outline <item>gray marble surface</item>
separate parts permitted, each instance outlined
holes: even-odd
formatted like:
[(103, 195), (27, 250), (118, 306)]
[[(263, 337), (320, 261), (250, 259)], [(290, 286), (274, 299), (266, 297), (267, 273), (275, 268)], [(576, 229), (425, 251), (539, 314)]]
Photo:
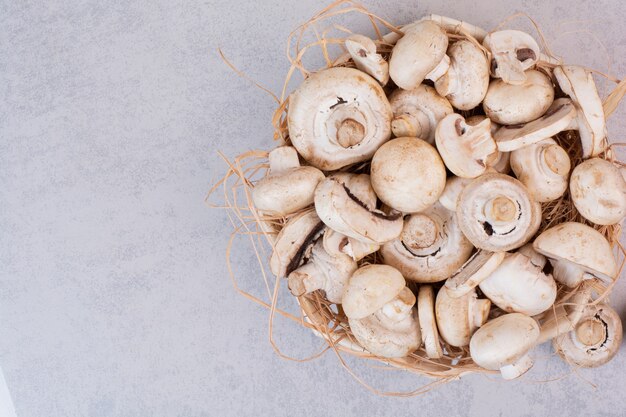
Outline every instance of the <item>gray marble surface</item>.
[[(238, 77), (218, 58), (217, 46), (249, 76), (276, 92), (288, 67), (283, 48), (289, 32), (324, 5), (315, 1), (95, 1), (51, 0), (45, 1), (0, 1), (0, 361), (18, 416), (161, 416), (466, 415), (479, 416), (626, 415), (626, 355), (623, 350), (607, 367), (574, 373), (545, 346), (535, 352), (536, 366), (521, 380), (506, 383), (494, 377), (469, 376), (415, 398), (386, 398), (373, 395), (353, 380), (332, 353), (302, 364), (277, 357), (268, 340), (267, 311), (235, 294), (223, 258), (231, 226), (223, 211), (209, 209), (202, 203), (207, 190), (226, 168), (215, 152), (220, 150), (231, 157), (245, 150), (271, 147), (273, 100), (250, 83)], [(404, 23), (426, 13), (448, 14), (490, 28), (514, 11), (527, 11), (543, 28), (551, 47), (568, 61), (606, 70), (609, 57), (612, 61), (611, 74), (626, 75), (626, 13), (620, 1), (585, 0), (541, 1), (370, 1), (371, 10), (395, 22)], [(274, 337), (284, 354), (304, 358), (320, 349), (320, 339), (284, 320), (276, 319)], [(359, 376), (384, 390), (409, 390), (430, 381), (399, 371), (387, 372), (350, 360)], [(242, 244), (234, 266), (243, 286), (257, 294), (267, 296), (249, 247)], [(608, 125), (613, 139), (623, 141), (626, 109), (623, 105)], [(619, 282), (612, 300), (623, 318), (626, 311), (626, 283)], [(348, 18), (342, 22), (358, 31), (367, 29), (367, 21)], [(287, 297), (281, 304), (294, 307)]]

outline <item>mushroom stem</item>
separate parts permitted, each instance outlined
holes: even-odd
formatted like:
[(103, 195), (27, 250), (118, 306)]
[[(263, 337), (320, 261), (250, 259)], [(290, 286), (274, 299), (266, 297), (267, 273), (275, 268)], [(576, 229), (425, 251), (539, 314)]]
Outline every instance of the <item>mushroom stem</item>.
[(400, 293), (393, 299), (373, 314), (382, 322), (388, 322), (399, 323), (401, 322), (411, 315), (412, 308), (415, 304), (416, 300), (415, 296), (408, 287), (404, 287)]
[(564, 305), (558, 306), (555, 310), (542, 325), (540, 331), (540, 335), (537, 344), (541, 344), (547, 341), (573, 330), (575, 325), (580, 321), (583, 312), (588, 302), (591, 295), (591, 285), (583, 283), (583, 285), (568, 303), (570, 303), (569, 309)]
[(282, 146), (274, 149), (269, 153), (269, 157), (270, 172), (274, 174), (286, 171), (286, 170), (299, 167), (300, 165), (296, 149), (290, 146)]
[(418, 138), (428, 139), (428, 137), (422, 137), (428, 134), (430, 127), (430, 122), (427, 116), (422, 111), (418, 111), (412, 114), (405, 113), (394, 118), (391, 123), (391, 127), (392, 131), (396, 137), (402, 137), (406, 136), (411, 137), (420, 137)]
[(489, 312), (491, 307), (491, 301), (487, 299), (474, 299), (468, 311), (470, 317), (471, 331), (475, 330), (475, 329), (480, 327), (487, 321)]
[(585, 279), (593, 278), (592, 274), (586, 274), (583, 268), (571, 262), (560, 260), (552, 260), (551, 263), (553, 266), (553, 277), (559, 282), (571, 288), (575, 287), (581, 283)]
[(436, 81), (449, 71), (448, 70), (450, 67), (450, 59), (448, 55), (444, 55), (442, 59), (435, 68), (431, 70), (428, 74), (426, 74), (425, 78), (434, 82)]
[(322, 288), (324, 280), (319, 278), (323, 276), (315, 263), (309, 262), (291, 273), (288, 277), (288, 287), (291, 293), (295, 296), (300, 296)]
[(506, 380), (511, 380), (516, 378), (522, 375), (530, 369), (533, 365), (533, 361), (529, 355), (525, 355), (513, 363), (508, 365), (502, 366), (500, 370), (502, 378)]

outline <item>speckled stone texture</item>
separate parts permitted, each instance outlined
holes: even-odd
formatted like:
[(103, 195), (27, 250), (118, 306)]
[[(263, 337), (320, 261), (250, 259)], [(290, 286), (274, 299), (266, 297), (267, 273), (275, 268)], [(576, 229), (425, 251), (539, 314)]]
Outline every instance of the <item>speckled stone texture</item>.
[[(496, 377), (468, 376), (415, 398), (384, 398), (373, 395), (352, 379), (332, 352), (310, 362), (285, 361), (275, 354), (268, 340), (267, 312), (234, 292), (223, 257), (231, 227), (225, 212), (208, 209), (203, 202), (207, 189), (226, 169), (216, 150), (231, 156), (248, 150), (272, 147), (271, 117), (275, 104), (268, 95), (236, 75), (218, 57), (217, 46), (250, 77), (277, 92), (288, 67), (283, 48), (289, 32), (324, 5), (315, 1), (92, 1), (0, 1), (0, 361), (19, 417), (124, 416), (375, 416), (460, 415), (483, 416), (626, 415), (626, 354), (623, 350), (608, 366), (575, 374), (545, 346), (535, 351), (536, 365), (522, 380), (505, 383)], [(607, 59), (612, 58), (611, 73), (626, 75), (624, 8), (620, 1), (382, 1), (369, 1), (372, 11), (401, 24), (427, 13), (447, 14), (490, 28), (515, 11), (527, 11), (543, 29), (552, 49), (569, 61), (607, 71)], [(322, 342), (305, 330), (276, 318), (274, 340), (286, 355), (303, 358), (319, 351)], [(430, 382), (426, 379), (398, 371), (382, 371), (348, 359), (363, 378), (382, 390), (408, 390)], [(256, 294), (268, 297), (250, 248), (242, 245), (234, 268), (243, 286)], [(608, 123), (612, 140), (624, 142), (626, 105)], [(626, 282), (618, 283), (612, 300), (623, 318), (626, 310)], [(357, 31), (371, 33), (365, 20), (348, 18), (342, 22)], [(293, 308), (293, 301), (287, 297), (281, 304)]]

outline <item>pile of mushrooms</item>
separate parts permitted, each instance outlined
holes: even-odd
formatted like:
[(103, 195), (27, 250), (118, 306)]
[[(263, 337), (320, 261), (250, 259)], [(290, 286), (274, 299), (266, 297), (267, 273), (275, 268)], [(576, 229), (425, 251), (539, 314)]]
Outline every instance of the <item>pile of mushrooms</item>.
[[(379, 51), (380, 42), (355, 34), (344, 41), (348, 65), (313, 72), (290, 96), (288, 106), (288, 142), (269, 153), (269, 173), (252, 187), (252, 199), (259, 214), (285, 219), (273, 240), (272, 273), (287, 279), (290, 292), (298, 298), (316, 291), (338, 307), (338, 320), (364, 350), (383, 359), (420, 355), (436, 362), (456, 348), (464, 349), (478, 367), (500, 372), (504, 379), (517, 378), (532, 367), (532, 348), (549, 340), (566, 362), (586, 367), (603, 365), (615, 355), (623, 337), (619, 316), (592, 290), (597, 283), (610, 284), (619, 272), (611, 246), (598, 227), (619, 224), (626, 215), (626, 183), (623, 169), (603, 157), (608, 143), (602, 103), (590, 72), (582, 67), (564, 65), (545, 56), (532, 35), (516, 30), (487, 31), (442, 16), (428, 16), (402, 28), (403, 35), (386, 37), (385, 44), (396, 43), (390, 53)], [(543, 206), (566, 195), (586, 222), (565, 222), (541, 229)], [(584, 161), (575, 166), (559, 133), (577, 130)]]

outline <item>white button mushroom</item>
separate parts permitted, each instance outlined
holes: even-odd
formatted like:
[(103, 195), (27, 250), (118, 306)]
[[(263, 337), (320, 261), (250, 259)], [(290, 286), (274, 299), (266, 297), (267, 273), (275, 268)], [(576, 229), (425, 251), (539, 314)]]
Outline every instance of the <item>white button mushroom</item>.
[(533, 199), (541, 203), (552, 201), (557, 199), (563, 195), (567, 189), (569, 172), (571, 167), (569, 154), (552, 139), (546, 139), (540, 142), (512, 151), (510, 161), (511, 167), (516, 176), (527, 188)]
[(458, 199), (462, 191), (466, 185), (470, 183), (474, 179), (452, 176), (447, 179), (445, 188), (439, 199), (439, 203), (447, 209), (451, 211), (456, 211)]
[(474, 290), (460, 297), (451, 297), (445, 285), (438, 292), (435, 305), (436, 320), (441, 338), (451, 346), (461, 347), (466, 346), (470, 343), (470, 339), (475, 330), (484, 324), (487, 320), (491, 304), (488, 299), (478, 299)]
[[(509, 161), (510, 157), (510, 153), (496, 150), (486, 159), (487, 168), (492, 168), (496, 171), (501, 173), (508, 174), (510, 170), (510, 165)], [(488, 118), (484, 115), (474, 115), (466, 118), (466, 123), (469, 125), (474, 126)], [(501, 126), (498, 124), (492, 121), (490, 134), (495, 138), (496, 133)]]
[(435, 78), (446, 71), (449, 64), (449, 59), (445, 53), (448, 46), (448, 38), (445, 31), (433, 21), (419, 21), (403, 27), (404, 36), (398, 40), (393, 49), (389, 64), (390, 77), (398, 87), (408, 90), (416, 88), (427, 78)]
[(330, 228), (344, 235), (366, 243), (380, 244), (394, 239), (401, 233), (403, 224), (401, 213), (394, 213), (386, 214), (379, 210), (369, 208), (343, 184), (337, 178), (329, 177), (320, 182), (315, 192), (314, 203), (319, 218)]
[(525, 244), (538, 230), (541, 220), (541, 205), (533, 200), (524, 186), (517, 180), (507, 175), (496, 173), (488, 173), (479, 177), (466, 186), (459, 198), (457, 205), (457, 215), (459, 226), (465, 235), (475, 247), (496, 252), (512, 250)]
[(424, 212), (409, 215), (405, 219), (402, 234), (396, 239), (382, 245), (380, 251), (385, 263), (397, 268), (405, 278), (419, 283), (434, 282), (444, 280), (460, 267), (469, 257), (473, 248), (471, 244), (462, 233), (457, 224), (456, 215), (439, 204), (435, 205)]
[(440, 344), (434, 309), (435, 301), (435, 295), (432, 285), (421, 285), (418, 291), (417, 304), (419, 321), (422, 339), (427, 357), (437, 359), (443, 357), (443, 352)]
[(570, 181), (570, 194), (574, 204), (580, 214), (588, 220), (599, 225), (610, 225), (619, 223), (626, 215), (626, 182), (620, 170), (610, 162), (599, 158), (591, 158), (576, 166), (572, 173)]
[(525, 315), (518, 313), (511, 313), (503, 315), (488, 322), (475, 332), (470, 343), (470, 349), (471, 357), (477, 365), (490, 370), (499, 370), (504, 380), (514, 379), (522, 375), (532, 367), (533, 361), (527, 354), (534, 347), (539, 336), (539, 326), (535, 320)]
[(312, 249), (311, 255), (307, 263), (290, 273), (288, 277), (288, 286), (292, 294), (296, 296), (300, 296), (318, 290), (323, 290), (326, 295), (326, 299), (332, 303), (341, 303), (344, 288), (352, 274), (356, 271), (357, 267), (356, 261), (348, 256), (343, 254), (332, 256), (326, 252), (321, 241), (319, 239)]
[(358, 70), (351, 68), (336, 67), (323, 70), (309, 76), (289, 97), (288, 121), (289, 135), (291, 141), (302, 157), (312, 165), (323, 170), (333, 170), (371, 158), (380, 145), (389, 139), (391, 134), (390, 123), (392, 116), (391, 108), (382, 88), (373, 78)]
[(360, 344), (367, 350), (375, 355), (389, 358), (406, 356), (418, 348), (422, 342), (416, 309), (413, 308), (416, 300), (414, 295), (406, 286), (405, 281), (399, 271), (387, 265), (367, 265), (357, 270), (351, 277), (343, 295), (342, 306), (347, 317), (352, 332)]
[(605, 150), (607, 132), (605, 122), (605, 117), (601, 100), (599, 96), (591, 73), (582, 67), (578, 66), (559, 66), (554, 69), (554, 75), (560, 87), (572, 100), (578, 110), (576, 122), (569, 127), (572, 129), (578, 129), (580, 136), (583, 149), (583, 157), (587, 158), (598, 155)]
[(552, 310), (547, 310), (547, 315), (541, 323), (540, 334), (537, 344), (541, 344), (556, 337), (569, 332), (575, 329), (576, 324), (580, 321), (582, 314), (590, 300), (592, 288), (592, 285), (586, 285), (594, 280), (589, 280), (583, 282), (577, 289), (570, 298), (563, 300)]
[(462, 267), (446, 280), (445, 285), (450, 296), (456, 298), (461, 297), (467, 294), (480, 284), (484, 280), (490, 276), (504, 260), (506, 252), (491, 252), (483, 250), (478, 250), (470, 257)]
[(450, 58), (450, 65), (448, 71), (435, 82), (435, 88), (440, 95), (446, 97), (454, 107), (460, 110), (470, 110), (479, 105), (487, 93), (489, 85), (489, 64), (483, 51), (473, 43), (467, 40), (460, 40), (448, 47), (447, 53)]
[(492, 53), (492, 57), (494, 61), (491, 66), (493, 77), (500, 78), (507, 84), (520, 85), (524, 83), (527, 79), (528, 72), (524, 72), (534, 66), (538, 60), (540, 55), (540, 50), (538, 45), (532, 36), (524, 32), (516, 30), (504, 30), (488, 33), (483, 40), (483, 45)]
[(403, 137), (392, 140), (381, 146), (372, 159), (370, 172), (372, 185), (379, 198), (387, 205), (397, 210), (407, 213), (419, 212), (428, 208), (437, 201), (445, 186), (446, 174), (443, 162), (434, 147), (423, 140), (416, 138)]
[(389, 68), (388, 64), (381, 55), (377, 53), (376, 45), (373, 40), (363, 35), (353, 34), (345, 40), (345, 46), (358, 69), (368, 74), (377, 80), (383, 87), (389, 81)]
[(525, 81), (518, 85), (509, 84), (502, 80), (494, 80), (490, 83), (488, 91), (483, 102), (483, 109), (488, 117), (499, 124), (512, 125), (527, 123), (540, 117), (548, 110), (554, 99), (554, 90), (550, 78), (539, 71), (529, 70)]
[(490, 133), (491, 121), (487, 119), (473, 126), (466, 123), (464, 118), (459, 114), (454, 113), (443, 118), (437, 127), (435, 135), (437, 148), (447, 168), (455, 175), (466, 178), (474, 178), (483, 174), (486, 170), (486, 162), (490, 155), (496, 151), (496, 145)]
[(446, 98), (442, 97), (436, 92), (434, 88), (423, 84), (411, 90), (396, 89), (388, 98), (392, 108), (394, 118), (391, 123), (391, 127), (393, 134), (397, 137), (416, 137), (421, 138), (434, 145), (436, 127), (440, 120), (447, 115), (453, 113), (453, 108)]
[(584, 311), (574, 330), (566, 334), (556, 337), (553, 341), (554, 348), (566, 362), (583, 367), (595, 367), (603, 365), (612, 359), (618, 351), (623, 337), (623, 330), (621, 320), (617, 312), (607, 305), (600, 304), (596, 306), (588, 306)]
[(503, 262), (485, 279), (479, 285), (482, 292), (496, 305), (507, 312), (518, 312), (531, 316), (536, 315), (550, 308), (556, 299), (557, 291), (556, 284), (551, 275), (543, 273), (542, 269), (532, 263), (530, 258), (520, 253), (516, 253), (506, 256)]
[(297, 151), (291, 146), (281, 146), (269, 152), (269, 161), (270, 169), (268, 175), (256, 183), (252, 191), (252, 200), (257, 209), (273, 215), (282, 216), (293, 213), (313, 203), (314, 190), (318, 183), (324, 178), (324, 174), (316, 168), (309, 166), (300, 166)]
[(556, 280), (570, 287), (575, 287), (585, 279), (590, 279), (595, 277), (610, 281), (616, 276), (617, 266), (608, 241), (600, 232), (584, 224), (573, 222), (565, 222), (544, 231), (536, 238), (533, 244), (534, 249), (548, 258), (554, 269), (552, 274)]

